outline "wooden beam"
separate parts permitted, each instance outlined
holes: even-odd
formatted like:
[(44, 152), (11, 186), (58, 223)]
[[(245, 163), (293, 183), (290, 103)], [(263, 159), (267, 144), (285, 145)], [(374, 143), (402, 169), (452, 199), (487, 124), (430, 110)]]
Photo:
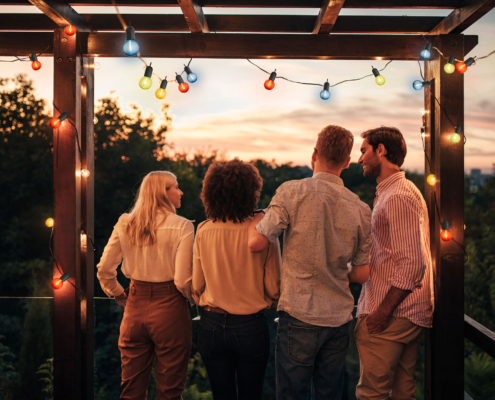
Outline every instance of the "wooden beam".
[[(378, 58), (385, 60), (418, 60), (420, 52), (424, 49), (424, 38), (416, 35), (332, 35), (236, 34), (202, 35), (155, 33), (143, 33), (139, 42), (142, 57), (197, 58), (252, 58), (309, 59), (374, 60)], [(29, 56), (33, 51), (37, 53), (43, 52), (54, 34), (48, 33), (5, 32), (0, 34), (0, 56)], [(123, 33), (79, 33), (81, 51), (84, 56), (123, 57), (122, 46), (124, 39)], [(478, 36), (463, 36), (466, 54), (478, 44)], [(50, 48), (43, 54), (47, 56), (54, 54)]]
[(464, 333), (466, 338), (468, 339), (478, 347), (495, 359), (495, 333), (491, 331), (487, 328), (473, 319), (466, 315), (464, 315)]
[(61, 0), (28, 0), (35, 6), (51, 19), (59, 26), (74, 25), (79, 32), (89, 32), (92, 30), (87, 21), (83, 18), (68, 4)]
[(466, 4), (461, 7), (457, 8), (437, 25), (429, 34), (433, 35), (456, 33), (461, 33), (495, 7), (495, 0), (469, 0)]
[(208, 33), (209, 31), (208, 24), (204, 14), (201, 6), (197, 0), (178, 0), (179, 6), (180, 6), (187, 23), (192, 34), (193, 33)]
[(339, 15), (341, 9), (344, 4), (345, 0), (323, 0), (323, 3), (321, 7), (314, 26), (312, 33), (315, 34), (329, 34), (332, 30)]
[[(244, 32), (248, 33), (257, 32), (304, 33), (311, 33), (314, 26), (315, 16), (273, 15), (208, 15), (208, 24), (211, 30), (217, 32)], [(413, 34), (425, 34), (442, 21), (443, 17), (364, 16), (339, 16), (332, 31), (336, 33)], [(142, 31), (153, 32), (190, 32), (183, 15), (129, 14), (125, 15), (130, 20), (136, 32)], [(43, 14), (0, 14), (0, 31), (52, 31), (58, 27), (54, 22)], [(81, 14), (81, 16), (89, 22), (95, 31), (117, 31), (122, 30), (121, 24), (114, 14)]]
[[(431, 172), (437, 177), (435, 186), (425, 185), (425, 200), (429, 208), (430, 240), (434, 273), (434, 286), (435, 290), (433, 328), (427, 331), (426, 342), (425, 400), (449, 400), (461, 398), (464, 392), (464, 253), (461, 247), (464, 241), (464, 147), (462, 141), (454, 145), (449, 138), (459, 124), (464, 130), (464, 95), (462, 74), (445, 74), (443, 70), (447, 61), (436, 54), (434, 58), (425, 63), (425, 79), (433, 83), (425, 92), (426, 150), (430, 164), (426, 160), (425, 177)], [(439, 35), (431, 41), (441, 51), (458, 59), (464, 59), (464, 50), (463, 35)], [(442, 224), (445, 219), (449, 220), (452, 234), (457, 243), (453, 240), (446, 242), (441, 240), (440, 235)], [(441, 103), (440, 107), (433, 96)]]

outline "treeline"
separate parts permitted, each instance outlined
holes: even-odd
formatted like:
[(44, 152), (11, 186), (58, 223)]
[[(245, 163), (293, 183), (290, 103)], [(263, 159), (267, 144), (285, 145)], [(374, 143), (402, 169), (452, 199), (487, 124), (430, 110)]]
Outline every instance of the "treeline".
[[(0, 79), (0, 162), (2, 167), (0, 177), (0, 211), (0, 292), (2, 296), (51, 296), (52, 263), (48, 245), (51, 230), (44, 225), (45, 219), (53, 215), (53, 130), (47, 126), (49, 115), (47, 102), (35, 96), (32, 83), (20, 74), (14, 79)], [(95, 174), (89, 178), (95, 180), (95, 259), (97, 263), (118, 217), (130, 208), (142, 177), (153, 169), (174, 171), (184, 194), (179, 214), (200, 224), (205, 218), (203, 206), (199, 197), (204, 176), (210, 164), (224, 158), (220, 152), (208, 149), (177, 153), (166, 138), (172, 127), (168, 103), (162, 106), (162, 115), (145, 117), (137, 106), (132, 106), (131, 112), (123, 113), (115, 96), (99, 100), (95, 114)], [(0, 300), (0, 399), (51, 399), (49, 362), (37, 375), (38, 369), (52, 357), (52, 300)], [(495, 290), (495, 213), (491, 206), (495, 193), (495, 182), (490, 182), (476, 194), (466, 193), (466, 233), (470, 258), (466, 272), (466, 313), (494, 330)], [(120, 391), (120, 357), (117, 345), (122, 309), (109, 300), (96, 300), (95, 351), (95, 397), (100, 400), (118, 398)], [(313, 172), (308, 168), (258, 159), (252, 161), (264, 179), (259, 207), (266, 207), (280, 184), (288, 180), (310, 177)], [(482, 399), (493, 399), (493, 380), (487, 378), (487, 372), (495, 371), (495, 363), (467, 345), (466, 351), (468, 387), (476, 386)], [(196, 337), (194, 337), (185, 400), (212, 399), (206, 374), (196, 349)], [(375, 180), (363, 177), (359, 164), (352, 164), (342, 175), (345, 185), (372, 207), (376, 186)], [(355, 348), (351, 346), (348, 359), (347, 380), (349, 387), (348, 399), (354, 399), (354, 388), (358, 378), (358, 360)], [(275, 399), (273, 354), (276, 325), (273, 321), (270, 326), (272, 337), (272, 357), (268, 366), (264, 399)], [(423, 175), (407, 173), (408, 177), (423, 191)], [(95, 277), (95, 296), (104, 296)], [(154, 398), (155, 382), (151, 380), (149, 398)], [(351, 289), (357, 298), (361, 287), (352, 285)], [(126, 279), (119, 273), (118, 279), (126, 286)], [(272, 309), (269, 313), (272, 322), (276, 315)], [(193, 308), (190, 315), (195, 316), (196, 312)], [(476, 398), (474, 388), (470, 393)]]

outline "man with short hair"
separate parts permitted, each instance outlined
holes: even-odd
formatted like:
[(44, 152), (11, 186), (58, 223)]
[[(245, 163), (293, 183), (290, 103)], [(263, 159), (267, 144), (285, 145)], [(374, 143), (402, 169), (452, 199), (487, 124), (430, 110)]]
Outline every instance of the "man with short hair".
[(415, 385), (414, 374), (419, 340), (424, 328), (432, 327), (433, 301), (433, 275), (430, 251), (430, 241), (428, 211), (422, 195), (412, 182), (405, 178), (405, 173), (400, 171), (407, 152), (405, 140), (398, 129), (390, 127), (381, 127), (364, 132), (359, 163), (363, 166), (364, 176), (376, 178), (378, 184), (373, 209), (370, 262), (370, 278), (363, 286), (358, 305), (358, 320), (355, 330), (355, 337), (360, 357), (360, 379), (355, 393), (359, 400), (415, 399)]
[[(363, 284), (369, 277), (369, 258), (371, 210), (359, 197), (344, 187), (340, 176), (342, 169), (348, 166), (354, 139), (352, 134), (344, 128), (330, 125), (319, 133), (311, 162), (314, 173), (312, 178), (286, 182), (279, 187), (264, 215), (256, 214), (249, 228), (249, 247), (252, 252), (261, 251), (278, 239), (279, 235), (284, 231), (284, 247), (281, 274), (281, 294), (278, 306), (279, 319), (276, 348), (276, 383), (278, 400), (303, 400), (308, 399), (311, 381), (313, 386), (313, 400), (342, 400), (345, 361), (349, 340), (349, 329), (354, 303), (349, 287), (349, 280)], [(348, 269), (347, 263), (352, 262), (352, 269)]]

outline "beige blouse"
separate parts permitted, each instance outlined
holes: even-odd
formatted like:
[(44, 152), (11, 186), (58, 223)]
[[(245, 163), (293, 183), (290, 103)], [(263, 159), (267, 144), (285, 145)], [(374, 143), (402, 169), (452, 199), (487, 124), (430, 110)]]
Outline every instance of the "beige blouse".
[(196, 303), (203, 307), (208, 305), (221, 308), (232, 314), (243, 315), (253, 314), (261, 310), (275, 306), (280, 295), (280, 270), (281, 262), (280, 247), (278, 241), (271, 244), (268, 249), (261, 253), (250, 253), (248, 246), (248, 229), (252, 219), (248, 218), (241, 223), (214, 221), (207, 221), (199, 226), (194, 246), (192, 294)]
[(194, 227), (190, 221), (173, 213), (166, 215), (160, 212), (157, 217), (158, 228), (156, 241), (153, 245), (140, 247), (132, 244), (126, 234), (127, 223), (129, 215), (125, 214), (120, 217), (115, 227), (108, 243), (104, 250), (102, 257), (97, 267), (97, 276), (104, 291), (109, 297), (121, 295), (124, 289), (116, 280), (118, 266), (122, 263), (122, 271), (125, 276), (136, 280), (151, 282), (164, 282), (173, 280), (179, 291), (187, 298), (191, 298), (190, 290), (192, 277), (192, 251), (194, 236)]

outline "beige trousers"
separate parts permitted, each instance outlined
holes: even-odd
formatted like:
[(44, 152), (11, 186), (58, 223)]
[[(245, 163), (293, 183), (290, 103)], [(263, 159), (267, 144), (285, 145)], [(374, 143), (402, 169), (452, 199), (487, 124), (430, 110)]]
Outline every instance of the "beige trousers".
[(416, 383), (414, 379), (414, 373), (420, 336), (425, 328), (414, 324), (405, 318), (389, 317), (386, 329), (378, 334), (369, 334), (366, 324), (366, 317), (359, 318), (355, 330), (355, 337), (360, 358), (360, 379), (356, 389), (357, 400), (406, 400), (415, 399)]

